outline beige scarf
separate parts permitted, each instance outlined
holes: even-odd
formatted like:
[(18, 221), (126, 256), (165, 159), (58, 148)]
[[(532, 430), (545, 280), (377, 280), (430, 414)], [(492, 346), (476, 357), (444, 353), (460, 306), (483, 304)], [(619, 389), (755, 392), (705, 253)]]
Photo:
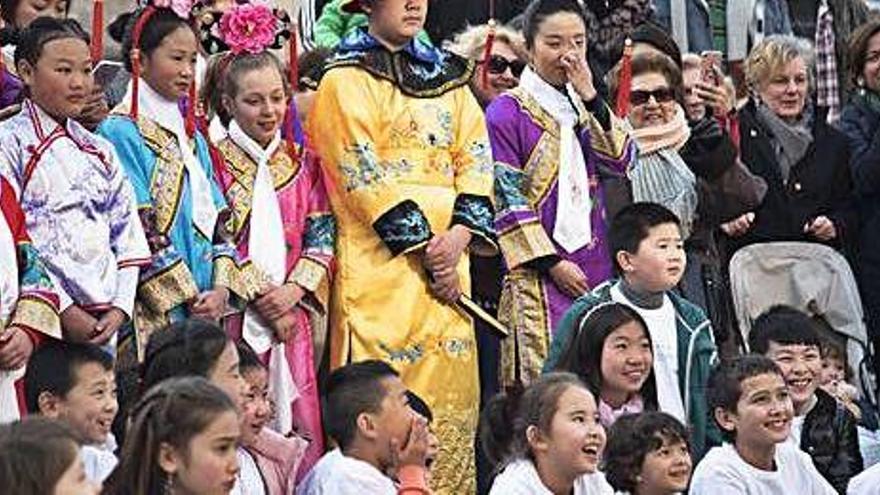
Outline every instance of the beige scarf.
[(672, 149), (676, 151), (681, 149), (690, 137), (690, 130), (683, 110), (680, 105), (676, 105), (676, 111), (674, 117), (668, 122), (664, 124), (656, 126), (651, 126), (632, 130), (631, 134), (636, 140), (640, 154), (649, 154), (661, 149)]

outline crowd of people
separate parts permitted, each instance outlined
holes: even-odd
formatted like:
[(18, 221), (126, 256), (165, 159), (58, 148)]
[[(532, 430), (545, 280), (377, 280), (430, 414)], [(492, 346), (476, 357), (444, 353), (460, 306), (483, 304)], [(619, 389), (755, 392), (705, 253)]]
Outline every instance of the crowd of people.
[[(22, 495), (297, 494), (695, 494), (877, 494), (880, 477), (880, 411), (877, 407), (880, 329), (880, 155), (880, 23), (863, 0), (660, 0), (491, 2), (476, 23), (453, 35), (428, 0), (333, 0), (323, 4), (314, 22), (271, 1), (149, 0), (104, 26), (102, 0), (95, 0), (90, 36), (62, 0), (0, 0), (0, 491)], [(105, 32), (121, 44), (121, 60), (103, 60)]]

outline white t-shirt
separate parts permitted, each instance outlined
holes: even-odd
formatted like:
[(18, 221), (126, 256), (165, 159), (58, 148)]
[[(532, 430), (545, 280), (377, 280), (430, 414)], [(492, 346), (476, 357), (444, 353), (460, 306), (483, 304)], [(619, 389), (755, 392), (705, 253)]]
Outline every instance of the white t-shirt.
[(847, 495), (880, 495), (880, 464), (875, 464), (850, 480), (847, 490)]
[(240, 446), (237, 450), (237, 455), (240, 471), (235, 485), (230, 493), (233, 495), (262, 495), (269, 494), (261, 473), (253, 455)]
[(837, 492), (817, 471), (808, 455), (786, 440), (777, 445), (775, 457), (776, 471), (761, 470), (747, 463), (730, 443), (711, 449), (695, 469), (689, 495), (833, 495)]
[(662, 305), (656, 309), (646, 309), (638, 307), (625, 297), (617, 284), (610, 289), (610, 294), (613, 301), (632, 307), (644, 320), (651, 337), (654, 357), (654, 368), (657, 391), (658, 407), (660, 411), (670, 414), (687, 425), (687, 420), (682, 396), (679, 386), (677, 327), (675, 308), (668, 296), (664, 294)]
[(337, 448), (324, 455), (297, 487), (296, 494), (301, 495), (397, 495), (397, 490), (393, 482), (380, 471), (369, 463), (343, 455), (341, 451)]
[[(500, 474), (496, 477), (488, 495), (552, 495), (551, 491), (543, 484), (534, 465), (530, 460), (522, 459), (508, 464)], [(605, 479), (604, 475), (600, 471), (583, 475), (575, 481), (573, 495), (613, 495), (614, 491)]]
[(105, 443), (98, 445), (83, 445), (80, 449), (80, 456), (83, 462), (85, 475), (88, 480), (98, 483), (103, 483), (112, 472), (118, 464), (118, 460), (114, 452), (117, 446), (115, 436), (109, 433)]
[(789, 439), (796, 447), (800, 448), (801, 436), (806, 417), (806, 414), (798, 416), (794, 416), (792, 420), (791, 428), (790, 432)]

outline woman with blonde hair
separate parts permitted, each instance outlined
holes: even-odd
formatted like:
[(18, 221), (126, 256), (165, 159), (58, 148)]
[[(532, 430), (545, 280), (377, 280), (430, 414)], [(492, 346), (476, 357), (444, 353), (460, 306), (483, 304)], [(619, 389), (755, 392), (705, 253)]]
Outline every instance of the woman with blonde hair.
[(745, 73), (752, 97), (740, 113), (741, 158), (751, 171), (767, 181), (768, 191), (755, 212), (742, 215), (727, 233), (739, 238), (739, 245), (761, 242), (784, 241), (820, 242), (841, 249), (850, 239), (849, 230), (857, 227), (849, 165), (850, 150), (844, 134), (826, 123), (827, 108), (814, 105), (812, 95), (813, 51), (809, 42), (790, 36), (769, 36), (754, 47), (746, 62)]
[(483, 59), (489, 31), (488, 24), (470, 26), (460, 33), (455, 38), (447, 47), (449, 51), (477, 63), (471, 83), (471, 88), (478, 101), (484, 108), (501, 93), (517, 86), (521, 74), (526, 64), (527, 55), (524, 48), (524, 40), (521, 34), (506, 26), (496, 27), (495, 35), (488, 61)]

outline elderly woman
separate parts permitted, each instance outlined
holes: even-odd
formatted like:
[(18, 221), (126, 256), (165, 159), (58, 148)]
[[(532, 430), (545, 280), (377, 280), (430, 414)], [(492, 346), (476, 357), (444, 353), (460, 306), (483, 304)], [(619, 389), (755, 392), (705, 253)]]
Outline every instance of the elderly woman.
[[(880, 347), (880, 251), (876, 250), (880, 242), (880, 19), (875, 19), (866, 23), (855, 32), (850, 43), (850, 73), (851, 83), (857, 88), (848, 105), (844, 108), (840, 121), (840, 128), (849, 141), (850, 159), (849, 164), (852, 175), (860, 218), (860, 235), (858, 239), (857, 273), (861, 283), (862, 296), (875, 349)], [(875, 364), (875, 368), (880, 369), (880, 359)]]
[(754, 47), (746, 62), (746, 78), (753, 96), (740, 113), (741, 158), (751, 171), (767, 181), (768, 191), (761, 204), (754, 213), (747, 213), (728, 226), (727, 233), (733, 236), (740, 236), (739, 245), (761, 242), (782, 241), (799, 241), (818, 242), (842, 248), (849, 229), (856, 227), (852, 196), (852, 184), (848, 165), (850, 152), (845, 136), (839, 131), (826, 124), (827, 109), (814, 106), (810, 98), (811, 72), (813, 62), (811, 46), (805, 41), (789, 36), (770, 36)]
[[(487, 62), (483, 59), (486, 44), (488, 37), (489, 28), (486, 24), (469, 27), (457, 36), (446, 49), (478, 64), (471, 83), (471, 88), (478, 101), (484, 108), (503, 92), (517, 86), (521, 74), (525, 66), (526, 54), (524, 50), (522, 36), (514, 30), (504, 26), (497, 27), (492, 49)], [(486, 84), (482, 83), (485, 77)]]
[[(633, 56), (629, 111), (627, 115), (638, 150), (638, 164), (631, 173), (634, 200), (658, 203), (671, 210), (681, 220), (682, 238), (686, 239), (690, 236), (696, 216), (698, 198), (696, 186), (697, 178), (678, 153), (692, 136), (685, 113), (680, 103), (682, 87), (681, 71), (669, 56), (655, 52), (643, 52)], [(611, 88), (613, 95), (618, 92), (617, 81), (612, 77)]]

